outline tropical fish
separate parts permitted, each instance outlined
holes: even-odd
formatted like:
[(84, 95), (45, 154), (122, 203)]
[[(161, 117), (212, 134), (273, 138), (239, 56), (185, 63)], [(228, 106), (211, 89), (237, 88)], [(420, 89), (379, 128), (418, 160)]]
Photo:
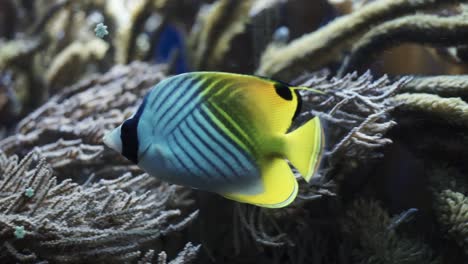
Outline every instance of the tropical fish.
[(310, 88), (293, 87), (281, 82), (255, 76), (216, 72), (190, 72), (170, 77), (157, 84), (145, 97), (134, 115), (104, 136), (104, 143), (119, 152), (151, 175), (172, 183), (217, 193), (230, 199), (263, 207), (277, 208), (286, 206), (294, 200), (298, 191), (298, 184), (287, 160), (299, 171), (306, 181), (309, 181), (318, 168), (321, 159), (324, 142), (323, 130), (319, 118), (315, 117), (294, 131), (287, 133), (295, 117), (301, 112), (301, 97), (298, 90)]

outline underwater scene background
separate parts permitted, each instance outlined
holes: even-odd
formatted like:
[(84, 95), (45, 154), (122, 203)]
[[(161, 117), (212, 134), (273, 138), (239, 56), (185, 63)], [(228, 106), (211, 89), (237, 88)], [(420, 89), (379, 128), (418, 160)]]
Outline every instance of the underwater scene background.
[[(456, 0), (91, 0), (0, 0), (0, 263), (310, 263), (314, 264), (375, 263), (468, 263), (468, 1)], [(221, 71), (263, 76), (294, 85), (313, 88), (322, 92), (301, 91), (303, 102), (302, 111), (293, 125), (293, 130), (316, 115), (324, 122), (327, 143), (319, 171), (307, 184), (294, 169), (299, 185), (299, 194), (292, 204), (284, 208), (270, 209), (235, 202), (214, 194), (167, 183), (149, 175), (117, 153), (102, 145), (102, 135), (130, 117), (151, 87), (169, 76), (190, 71)]]

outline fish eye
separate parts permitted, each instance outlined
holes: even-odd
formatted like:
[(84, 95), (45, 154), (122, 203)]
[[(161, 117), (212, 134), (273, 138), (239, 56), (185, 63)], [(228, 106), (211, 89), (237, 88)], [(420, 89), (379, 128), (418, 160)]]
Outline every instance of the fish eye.
[(291, 101), (293, 98), (291, 90), (288, 86), (282, 83), (277, 82), (274, 86), (275, 88), (276, 93), (281, 97), (286, 100)]

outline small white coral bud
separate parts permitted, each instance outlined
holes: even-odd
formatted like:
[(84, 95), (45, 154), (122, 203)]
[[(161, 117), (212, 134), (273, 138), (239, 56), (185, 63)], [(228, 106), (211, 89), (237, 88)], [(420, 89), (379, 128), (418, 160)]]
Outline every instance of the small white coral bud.
[(21, 239), (24, 238), (25, 234), (25, 231), (24, 226), (15, 226), (15, 229), (14, 234), (17, 239)]
[(35, 191), (33, 188), (29, 187), (24, 191), (24, 195), (28, 197), (29, 198), (31, 198), (33, 195), (34, 197)]
[(98, 23), (100, 24), (97, 24), (94, 30), (97, 37), (102, 38), (110, 33), (107, 30), (107, 26), (102, 23)]

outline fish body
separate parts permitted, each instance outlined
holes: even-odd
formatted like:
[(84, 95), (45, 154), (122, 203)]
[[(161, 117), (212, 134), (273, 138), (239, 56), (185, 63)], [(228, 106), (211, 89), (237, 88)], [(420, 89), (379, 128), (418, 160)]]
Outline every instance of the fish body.
[(286, 159), (290, 160), (307, 181), (317, 169), (322, 153), (324, 136), (320, 120), (316, 117), (291, 133), (287, 133), (294, 118), (300, 111), (301, 99), (298, 90), (283, 83), (255, 76), (216, 72), (190, 72), (170, 77), (157, 84), (147, 95), (135, 114), (121, 125), (106, 135), (104, 141), (107, 145), (119, 151), (150, 174), (166, 181), (199, 189), (218, 193), (230, 199), (265, 207), (283, 207), (292, 202), (296, 196), (298, 188), (296, 179)]

